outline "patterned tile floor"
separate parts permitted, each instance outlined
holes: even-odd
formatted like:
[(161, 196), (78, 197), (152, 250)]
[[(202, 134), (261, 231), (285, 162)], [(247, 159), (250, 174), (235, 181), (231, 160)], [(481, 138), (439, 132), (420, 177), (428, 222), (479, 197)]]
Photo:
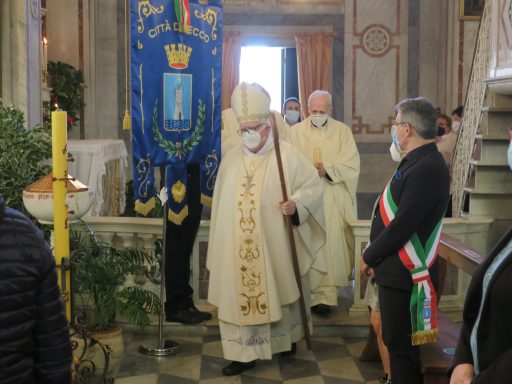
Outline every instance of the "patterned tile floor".
[(344, 338), (337, 336), (312, 338), (312, 351), (307, 350), (304, 340), (299, 342), (297, 354), (293, 357), (284, 357), (277, 355), (270, 361), (258, 361), (255, 368), (244, 372), (241, 376), (227, 377), (222, 375), (221, 370), (227, 363), (222, 356), (222, 350), (219, 336), (179, 336), (171, 338), (180, 344), (181, 354), (165, 357), (154, 357), (142, 355), (137, 351), (140, 345), (150, 346), (156, 344), (155, 335), (130, 333), (124, 332), (125, 352), (113, 374), (116, 384), (225, 384), (276, 384), (280, 383), (293, 384), (347, 384), (366, 383), (377, 384), (376, 378), (381, 375), (382, 369), (379, 363), (361, 363), (358, 358), (367, 340), (359, 338)]

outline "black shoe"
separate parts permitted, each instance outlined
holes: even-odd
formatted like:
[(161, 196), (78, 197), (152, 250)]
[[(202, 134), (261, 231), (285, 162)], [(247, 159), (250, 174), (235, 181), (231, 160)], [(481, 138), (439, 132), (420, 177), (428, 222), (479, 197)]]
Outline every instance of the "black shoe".
[(189, 308), (185, 308), (187, 309), (182, 309), (177, 312), (167, 313), (166, 316), (166, 321), (171, 322), (177, 322), (185, 324), (199, 324), (205, 320), (205, 313), (201, 312), (194, 308), (195, 309)]
[(226, 366), (222, 369), (222, 373), (227, 376), (232, 376), (239, 375), (245, 371), (254, 368), (256, 364), (256, 361), (253, 361), (245, 363), (241, 362), (233, 361), (231, 363)]
[(326, 315), (330, 313), (331, 309), (329, 305), (323, 304), (319, 304), (312, 306), (311, 309), (312, 312), (318, 315)]
[(281, 356), (285, 357), (288, 356), (294, 356), (296, 354), (297, 350), (297, 348), (296, 343), (292, 343), (291, 346), (291, 350), (287, 351), (285, 351), (281, 352)]
[(197, 316), (201, 316), (204, 321), (210, 320), (212, 318), (212, 314), (208, 312), (205, 312), (201, 311), (198, 309), (193, 305), (187, 309), (197, 314), (199, 315)]

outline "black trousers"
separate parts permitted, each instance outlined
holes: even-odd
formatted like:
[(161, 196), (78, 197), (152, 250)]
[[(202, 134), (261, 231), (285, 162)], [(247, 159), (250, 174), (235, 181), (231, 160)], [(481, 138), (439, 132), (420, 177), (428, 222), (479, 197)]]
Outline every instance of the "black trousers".
[(194, 243), (201, 219), (202, 207), (200, 201), (199, 168), (196, 164), (187, 165), (188, 215), (184, 220), (180, 226), (168, 221), (166, 229), (166, 242), (165, 285), (166, 295), (165, 310), (166, 314), (174, 313), (192, 306), (193, 302), (192, 296), (193, 290), (190, 284), (190, 276), (191, 272), (190, 261)]
[(413, 346), (411, 342), (411, 330), (412, 330), (409, 306), (411, 295), (411, 291), (405, 291), (383, 286), (379, 286), (379, 295), (382, 325), (383, 340), (389, 351), (391, 374), (393, 384), (423, 384), (423, 378), (420, 365), (420, 350), (418, 346)]
[(172, 313), (189, 307), (193, 305), (192, 295), (194, 291), (190, 285), (190, 261), (194, 242), (200, 224), (202, 208), (202, 204), (189, 205), (189, 213), (180, 226), (170, 222), (167, 223), (166, 238), (167, 256), (166, 254), (165, 275), (166, 301), (165, 305), (166, 313)]

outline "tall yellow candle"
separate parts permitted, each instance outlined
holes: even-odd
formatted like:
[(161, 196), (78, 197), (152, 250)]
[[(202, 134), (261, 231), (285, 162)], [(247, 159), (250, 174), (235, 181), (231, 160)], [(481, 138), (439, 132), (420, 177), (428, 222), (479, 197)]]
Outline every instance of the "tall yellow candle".
[[(57, 266), (61, 266), (65, 257), (69, 261), (70, 252), (69, 245), (68, 208), (66, 203), (68, 170), (67, 155), (67, 113), (64, 111), (54, 111), (51, 113), (52, 133), (53, 198), (54, 214), (54, 235), (55, 243), (54, 254)], [(62, 270), (59, 270), (58, 278), (62, 293), (65, 300), (66, 314), (69, 321), (71, 321), (70, 282), (70, 273), (66, 270), (64, 282), (62, 276)]]

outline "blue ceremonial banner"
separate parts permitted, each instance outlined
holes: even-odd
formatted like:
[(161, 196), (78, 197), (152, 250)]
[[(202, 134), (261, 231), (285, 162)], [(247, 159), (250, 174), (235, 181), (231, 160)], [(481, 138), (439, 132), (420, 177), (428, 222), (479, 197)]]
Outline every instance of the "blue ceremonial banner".
[(146, 215), (155, 205), (155, 185), (154, 168), (160, 166), (166, 166), (166, 185), (168, 193), (168, 219), (177, 224), (181, 223), (188, 213), (187, 199), (190, 188), (187, 178), (187, 168), (192, 165), (199, 167), (201, 200), (203, 204), (210, 205), (217, 171), (220, 159), (221, 99), (222, 36), (222, 0), (131, 0), (130, 15), (131, 59), (131, 108), (133, 139), (133, 158), (135, 210)]

